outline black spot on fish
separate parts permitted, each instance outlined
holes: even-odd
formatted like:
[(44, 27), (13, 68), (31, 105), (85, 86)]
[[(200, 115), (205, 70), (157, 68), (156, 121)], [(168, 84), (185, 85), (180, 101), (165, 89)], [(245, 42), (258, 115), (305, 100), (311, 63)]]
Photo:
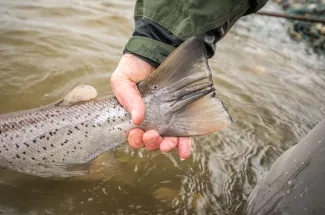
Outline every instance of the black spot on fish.
[(41, 147), (45, 150), (47, 150), (46, 147)]
[(82, 149), (82, 147), (79, 148)]
[(69, 141), (67, 140), (66, 139), (64, 143), (67, 143)]
[(51, 132), (49, 132), (50, 136), (52, 136), (54, 134)]
[(88, 113), (88, 117), (89, 116), (92, 114)]
[(84, 124), (85, 123), (81, 123), (82, 127)]
[(19, 147), (19, 145), (17, 143), (16, 146), (17, 150)]
[(51, 117), (54, 117), (53, 113), (52, 115), (51, 113)]
[(49, 137), (47, 137), (47, 140), (49, 140)]
[(10, 137), (11, 140), (13, 140), (13, 137)]
[(76, 130), (80, 130), (79, 129), (76, 125), (75, 128)]
[(12, 125), (12, 129), (16, 128), (15, 127), (15, 125)]
[(97, 126), (93, 125), (94, 128)]
[(49, 146), (54, 147), (54, 145), (52, 144)]
[(16, 137), (17, 138), (20, 136), (17, 134)]
[(88, 127), (88, 124), (86, 124), (85, 127)]
[(65, 143), (61, 143), (62, 147), (64, 144)]
[(36, 139), (34, 139), (33, 142), (36, 143)]
[(80, 144), (80, 142), (77, 143)]
[(22, 159), (25, 160), (26, 160), (24, 156)]
[(20, 157), (17, 153), (16, 156), (19, 160), (20, 158)]
[(33, 160), (37, 160), (33, 157), (31, 159)]
[(49, 117), (49, 115), (47, 114), (44, 116)]
[(42, 159), (43, 160), (47, 160), (44, 156)]
[(115, 119), (113, 119), (113, 122), (115, 122)]
[(29, 147), (29, 144), (25, 143), (22, 143), (27, 146), (25, 147)]
[(23, 154), (25, 155), (26, 153), (24, 150)]
[(88, 137), (86, 134), (85, 137)]
[(77, 149), (77, 147), (74, 147), (74, 149)]

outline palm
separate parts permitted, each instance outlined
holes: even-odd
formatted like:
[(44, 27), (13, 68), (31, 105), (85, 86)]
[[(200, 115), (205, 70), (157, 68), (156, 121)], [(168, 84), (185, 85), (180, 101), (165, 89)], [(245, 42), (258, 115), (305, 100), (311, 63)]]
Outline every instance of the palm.
[[(112, 75), (111, 81), (113, 90), (117, 98), (122, 105), (132, 116), (133, 123), (137, 125), (141, 124), (143, 122), (145, 115), (145, 105), (139, 92), (136, 84), (143, 80), (147, 77), (154, 71), (154, 67), (133, 55), (125, 54), (121, 59), (117, 68)], [(148, 150), (155, 150), (159, 149), (163, 152), (168, 152), (172, 150), (176, 147), (178, 148), (180, 158), (185, 159), (190, 156), (190, 138), (186, 137), (161, 137), (157, 131), (153, 130), (145, 132), (142, 130), (138, 128), (131, 130), (128, 136), (128, 140), (131, 147), (136, 148), (141, 148), (145, 146)]]

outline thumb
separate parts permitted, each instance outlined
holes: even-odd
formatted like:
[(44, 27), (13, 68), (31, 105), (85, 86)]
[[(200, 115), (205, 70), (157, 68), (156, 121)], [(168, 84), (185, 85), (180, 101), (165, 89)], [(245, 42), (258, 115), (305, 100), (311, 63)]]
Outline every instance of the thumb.
[(112, 77), (111, 81), (113, 90), (118, 100), (123, 107), (131, 114), (132, 118), (133, 124), (138, 125), (140, 125), (143, 121), (145, 117), (145, 105), (141, 96), (135, 83), (131, 81), (126, 78), (120, 77)]
[(114, 72), (111, 79), (112, 88), (117, 98), (120, 103), (132, 116), (133, 124), (140, 125), (143, 121), (145, 117), (146, 108), (140, 93), (138, 89), (136, 84), (143, 80), (153, 72), (154, 67), (134, 55), (127, 54), (122, 56), (121, 60), (117, 68)]

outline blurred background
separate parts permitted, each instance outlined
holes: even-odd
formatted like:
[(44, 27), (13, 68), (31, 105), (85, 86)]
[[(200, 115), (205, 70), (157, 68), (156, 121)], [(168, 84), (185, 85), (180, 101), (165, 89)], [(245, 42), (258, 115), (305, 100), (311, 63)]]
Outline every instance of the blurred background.
[[(235, 122), (231, 127), (210, 136), (195, 138), (193, 145), (193, 155), (187, 160), (181, 162), (176, 151), (168, 154), (130, 149), (127, 144), (111, 152), (106, 153), (101, 159), (102, 165), (97, 175), (71, 180), (48, 180), (26, 176), (0, 169), (0, 214), (46, 215), (51, 214), (69, 215), (132, 214), (194, 214), (241, 215), (248, 196), (258, 181), (268, 170), (274, 161), (286, 150), (301, 140), (325, 115), (325, 78), (324, 41), (325, 29), (322, 23), (307, 23), (259, 15), (250, 15), (241, 19), (218, 45), (216, 55), (209, 61), (218, 95), (224, 102)], [(100, 96), (113, 95), (110, 85), (110, 77), (119, 62), (124, 46), (134, 30), (133, 15), (135, 0), (67, 0), (33, 0), (23, 1), (1, 0), (0, 8), (0, 114), (42, 106), (60, 99), (71, 89), (78, 84), (91, 84), (99, 91)], [(320, 17), (324, 16), (324, 1), (269, 1), (264, 10), (292, 14), (307, 15)]]

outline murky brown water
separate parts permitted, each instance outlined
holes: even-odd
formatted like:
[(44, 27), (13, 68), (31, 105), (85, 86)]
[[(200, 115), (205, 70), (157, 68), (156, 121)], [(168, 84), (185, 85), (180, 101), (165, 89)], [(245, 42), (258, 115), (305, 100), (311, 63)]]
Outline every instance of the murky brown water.
[[(176, 152), (166, 154), (130, 149), (127, 145), (105, 155), (106, 165), (97, 177), (82, 178), (75, 180), (46, 180), (23, 176), (5, 171), (0, 172), (0, 214), (25, 214), (29, 215), (58, 214), (100, 215), (105, 214), (240, 214), (249, 194), (256, 183), (280, 154), (298, 141), (325, 116), (325, 60), (306, 52), (304, 44), (297, 44), (289, 39), (284, 29), (282, 20), (257, 16), (251, 16), (240, 21), (218, 46), (217, 54), (210, 62), (219, 96), (223, 99), (234, 120), (234, 124), (228, 129), (210, 136), (196, 139), (193, 148), (194, 152), (190, 159), (181, 162)], [(60, 0), (36, 0), (22, 1), (2, 0), (0, 6), (0, 113), (8, 112), (41, 106), (59, 99), (71, 88), (82, 83), (94, 85), (102, 95), (113, 95), (108, 80), (118, 62), (125, 44), (133, 29), (133, 9), (135, 1), (129, 0), (120, 1)]]

